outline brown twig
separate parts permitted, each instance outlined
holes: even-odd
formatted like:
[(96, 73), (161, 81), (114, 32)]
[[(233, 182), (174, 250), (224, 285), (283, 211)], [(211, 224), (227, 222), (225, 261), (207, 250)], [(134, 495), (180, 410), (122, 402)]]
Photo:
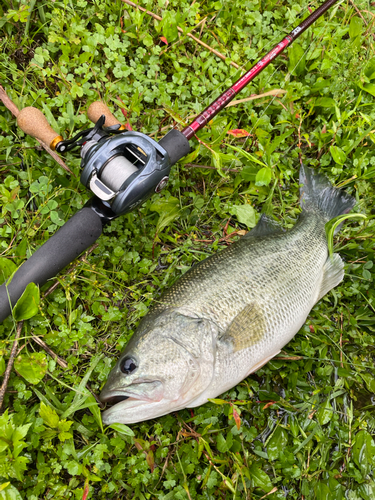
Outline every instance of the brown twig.
[(365, 25), (366, 27), (368, 23), (367, 22), (356, 5), (353, 0), (349, 0), (352, 5), (360, 17), (363, 21)]
[(18, 341), (22, 330), (23, 325), (23, 321), (20, 321), (17, 325), (15, 339), (11, 351), (10, 356), (6, 370), (4, 375), (4, 379), (0, 389), (0, 413), (1, 410), (5, 394), (8, 384), (12, 367), (13, 365), (17, 350), (18, 345)]
[[(219, 52), (215, 49), (206, 44), (198, 38), (191, 34), (192, 33), (187, 33), (186, 35), (210, 51), (223, 60), (227, 60), (227, 57)], [(138, 5), (130, 0), (122, 0), (123, 2), (132, 7), (140, 10), (146, 13), (158, 21), (162, 21), (162, 17), (161, 17), (154, 13)], [(230, 61), (230, 65), (234, 66), (237, 69), (239, 69), (239, 65), (232, 61)], [(176, 27), (180, 33), (184, 33), (180, 27)]]
[[(19, 113), (19, 109), (14, 103), (8, 96), (4, 88), (0, 84), (0, 99), (3, 103), (6, 108), (16, 117), (17, 117)], [(75, 176), (75, 175), (57, 154), (49, 148), (50, 147), (38, 139), (36, 139), (41, 145), (59, 165), (65, 170), (72, 175)]]
[(160, 476), (159, 480), (155, 488), (159, 485), (160, 481), (161, 481), (165, 471), (168, 465), (169, 460), (172, 454), (173, 450), (170, 450), (167, 455), (165, 462), (163, 466), (162, 472)]
[[(188, 163), (184, 165), (185, 167), (196, 168), (209, 169), (213, 170), (217, 170), (217, 168), (213, 166), (200, 165), (198, 164)], [(232, 172), (237, 173), (241, 170), (239, 169), (223, 169), (224, 172)]]
[(302, 356), (276, 356), (272, 359), (277, 360), (281, 360), (290, 361), (301, 360), (305, 358)]
[(105, 404), (102, 403), (99, 398), (96, 394), (91, 388), (87, 382), (86, 387), (92, 395), (98, 404), (101, 409), (104, 409), (105, 405)]
[(274, 493), (279, 489), (275, 486), (273, 489), (260, 498), (260, 500), (262, 500), (269, 496), (270, 495)]
[[(184, 38), (182, 36), (181, 38), (172, 44), (167, 46), (161, 53), (160, 51), (160, 55), (164, 54), (171, 48), (182, 43), (183, 43)], [(204, 17), (199, 23), (195, 25), (193, 29), (197, 29), (200, 25), (201, 27), (201, 32), (207, 19), (207, 17)]]
[(41, 338), (35, 335), (32, 335), (33, 340), (47, 352), (57, 363), (60, 366), (65, 369), (69, 367), (66, 361), (58, 356)]
[[(247, 233), (246, 232), (245, 230), (239, 230), (231, 233), (230, 234), (223, 237), (219, 238), (218, 242), (224, 242), (228, 243), (228, 240), (235, 236), (243, 236)], [(210, 244), (214, 243), (215, 239), (210, 240), (206, 239), (195, 239), (194, 242), (210, 243)]]
[[(301, 135), (301, 126), (302, 128), (303, 115), (301, 115), (298, 130), (298, 148), (301, 149), (302, 144)], [(298, 152), (298, 153), (301, 166), (302, 169), (302, 156), (301, 151)]]
[(375, 18), (375, 13), (372, 12), (364, 9), (361, 11), (365, 12), (374, 18)]
[[(203, 31), (204, 30), (207, 18), (206, 16), (202, 21), (204, 22), (202, 23), (199, 35), (199, 39), (201, 38)], [(195, 56), (197, 50), (197, 46), (194, 51), (193, 57), (194, 56)]]
[(343, 346), (342, 340), (343, 328), (343, 314), (341, 311), (340, 324), (340, 354), (341, 368), (343, 368), (344, 367), (343, 362), (343, 350), (342, 346)]
[(6, 93), (4, 88), (0, 85), (0, 99), (8, 110), (16, 117), (17, 117), (19, 113), (19, 109), (17, 107), (13, 102), (8, 96)]

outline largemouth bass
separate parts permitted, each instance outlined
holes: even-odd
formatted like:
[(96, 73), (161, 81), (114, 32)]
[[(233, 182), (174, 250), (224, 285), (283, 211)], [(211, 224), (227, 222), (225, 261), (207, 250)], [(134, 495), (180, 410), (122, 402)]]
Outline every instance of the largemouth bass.
[(326, 178), (310, 169), (302, 167), (300, 172), (301, 196), (300, 200), (302, 211), (296, 225), (286, 233), (263, 215), (256, 227), (245, 236), (227, 248), (195, 265), (170, 288), (141, 322), (110, 374), (100, 396), (101, 402), (116, 403), (102, 414), (104, 423), (133, 423), (157, 417), (188, 407), (196, 407), (230, 389), (273, 358), (301, 328), (313, 306), (330, 290), (342, 281), (344, 274), (344, 263), (338, 254), (328, 257), (325, 223), (340, 214), (349, 212), (355, 203), (355, 199), (342, 191), (334, 188)]

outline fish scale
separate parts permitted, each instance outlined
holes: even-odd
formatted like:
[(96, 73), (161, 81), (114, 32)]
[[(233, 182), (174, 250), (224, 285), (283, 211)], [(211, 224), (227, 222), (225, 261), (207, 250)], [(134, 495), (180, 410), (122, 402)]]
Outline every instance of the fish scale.
[[(300, 173), (301, 195), (300, 200), (302, 211), (296, 224), (291, 230), (284, 232), (271, 220), (262, 215), (256, 227), (247, 235), (222, 251), (196, 264), (156, 301), (152, 309), (144, 318), (111, 372), (99, 398), (104, 402), (118, 402), (102, 414), (104, 423), (132, 423), (157, 417), (182, 408), (198, 406), (228, 390), (275, 356), (299, 330), (316, 302), (344, 278), (343, 263), (337, 253), (328, 259), (325, 223), (340, 214), (349, 212), (356, 201), (344, 192), (334, 188), (325, 177), (312, 170), (302, 167)], [(131, 372), (125, 366), (133, 366)]]

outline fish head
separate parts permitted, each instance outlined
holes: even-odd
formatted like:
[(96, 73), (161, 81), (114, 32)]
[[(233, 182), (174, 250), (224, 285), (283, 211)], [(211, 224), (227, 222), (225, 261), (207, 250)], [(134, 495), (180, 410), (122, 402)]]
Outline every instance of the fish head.
[(216, 327), (211, 321), (179, 313), (168, 313), (151, 322), (143, 322), (126, 347), (112, 371), (100, 395), (100, 400), (104, 403), (115, 404), (103, 413), (103, 422), (107, 425), (114, 423), (134, 423), (158, 417), (185, 407), (202, 393), (212, 380), (215, 362)]

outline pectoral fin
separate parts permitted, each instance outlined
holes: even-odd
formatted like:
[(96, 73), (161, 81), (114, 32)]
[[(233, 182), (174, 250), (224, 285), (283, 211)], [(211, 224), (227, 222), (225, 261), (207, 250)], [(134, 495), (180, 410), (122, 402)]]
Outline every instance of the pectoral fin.
[(257, 302), (253, 302), (246, 306), (242, 310), (233, 320), (226, 332), (222, 336), (219, 340), (232, 344), (234, 352), (250, 347), (260, 341), (264, 336), (266, 329), (266, 324), (262, 308), (261, 308)]
[(344, 263), (338, 253), (334, 253), (332, 257), (328, 257), (324, 265), (323, 270), (323, 277), (318, 294), (317, 302), (333, 288), (337, 286), (342, 280), (344, 276)]

